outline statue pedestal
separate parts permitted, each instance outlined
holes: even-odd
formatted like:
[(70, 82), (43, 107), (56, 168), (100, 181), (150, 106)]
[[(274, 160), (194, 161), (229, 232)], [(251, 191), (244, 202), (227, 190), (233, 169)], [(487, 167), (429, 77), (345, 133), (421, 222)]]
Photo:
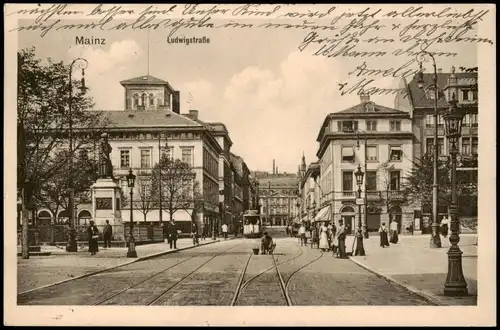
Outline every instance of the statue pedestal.
[(124, 226), (121, 213), (121, 194), (119, 185), (110, 178), (100, 178), (91, 186), (92, 196), (92, 207), (94, 223), (98, 226), (102, 226), (106, 224), (107, 219), (113, 227), (113, 240), (123, 241), (125, 240), (124, 231)]

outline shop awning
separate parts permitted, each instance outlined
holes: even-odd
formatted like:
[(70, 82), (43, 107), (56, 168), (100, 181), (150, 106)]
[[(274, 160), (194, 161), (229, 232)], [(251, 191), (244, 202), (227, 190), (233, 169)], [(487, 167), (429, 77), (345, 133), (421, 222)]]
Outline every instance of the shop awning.
[(314, 222), (323, 221), (329, 221), (330, 219), (330, 205), (323, 207), (314, 218)]

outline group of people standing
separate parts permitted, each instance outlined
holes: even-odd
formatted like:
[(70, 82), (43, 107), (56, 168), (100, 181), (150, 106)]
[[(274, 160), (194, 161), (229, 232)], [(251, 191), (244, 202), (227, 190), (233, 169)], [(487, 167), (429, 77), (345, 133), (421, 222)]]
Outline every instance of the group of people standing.
[(299, 227), (298, 236), (301, 246), (307, 246), (307, 241), (309, 237), (312, 241), (312, 244), (317, 244), (318, 248), (324, 251), (332, 251), (334, 257), (341, 258), (347, 258), (345, 245), (346, 235), (346, 228), (342, 219), (341, 219), (337, 228), (333, 222), (328, 223), (324, 221), (319, 228), (312, 226), (307, 229), (304, 223)]
[(382, 248), (389, 247), (390, 243), (395, 244), (397, 244), (399, 239), (398, 234), (398, 222), (396, 221), (391, 221), (390, 224), (389, 228), (387, 228), (385, 222), (382, 223), (380, 229), (379, 227), (380, 241), (380, 245)]

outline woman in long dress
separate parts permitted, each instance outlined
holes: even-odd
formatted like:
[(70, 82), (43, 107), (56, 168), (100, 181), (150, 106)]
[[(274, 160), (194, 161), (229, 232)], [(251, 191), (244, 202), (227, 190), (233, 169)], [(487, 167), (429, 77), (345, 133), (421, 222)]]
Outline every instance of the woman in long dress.
[(390, 243), (396, 244), (398, 241), (398, 225), (397, 221), (392, 221), (390, 224), (390, 237), (391, 235)]
[(98, 251), (98, 239), (99, 231), (98, 229), (93, 222), (91, 222), (89, 227), (87, 230), (89, 242), (89, 251), (91, 255), (95, 255)]
[(324, 251), (326, 251), (329, 249), (328, 234), (328, 229), (324, 222), (320, 229), (320, 235), (319, 244), (319, 248)]
[(385, 223), (382, 223), (381, 227), (379, 228), (380, 238), (380, 246), (384, 248), (384, 247), (389, 246), (388, 235), (388, 229), (385, 225)]

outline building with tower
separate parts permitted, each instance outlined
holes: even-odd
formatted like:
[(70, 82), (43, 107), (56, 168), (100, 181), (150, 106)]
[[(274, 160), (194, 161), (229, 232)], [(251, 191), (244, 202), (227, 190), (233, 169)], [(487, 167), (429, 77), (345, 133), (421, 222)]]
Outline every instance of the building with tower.
[[(196, 220), (200, 229), (205, 228), (208, 233), (219, 231), (222, 224), (226, 223), (231, 228), (235, 228), (233, 222), (238, 220), (232, 215), (241, 213), (244, 204), (242, 187), (246, 181), (240, 177), (235, 183), (231, 161), (231, 149), (232, 143), (225, 125), (221, 123), (206, 123), (200, 119), (199, 111), (190, 109), (188, 113), (181, 113), (180, 104), (180, 92), (174, 89), (169, 82), (149, 75), (145, 75), (120, 82), (124, 89), (124, 108), (111, 111), (101, 111), (108, 122), (106, 130), (112, 150), (110, 156), (113, 167), (113, 173), (121, 188), (124, 198), (121, 212), (125, 224), (130, 218), (130, 207), (129, 194), (126, 176), (131, 168), (138, 181), (150, 174), (154, 166), (165, 152), (172, 159), (179, 159), (192, 167), (203, 199), (202, 208), (197, 214)], [(139, 191), (141, 184), (136, 184), (134, 191), (134, 212), (133, 217), (135, 222), (156, 223), (170, 221), (170, 215), (164, 206), (160, 216), (158, 201), (152, 201), (147, 210), (141, 209), (143, 194)], [(193, 210), (188, 208), (176, 211), (172, 216), (185, 235), (191, 231), (191, 214)], [(76, 217), (76, 225), (85, 225), (92, 218), (95, 211), (90, 203), (77, 204)], [(57, 214), (51, 214), (49, 210), (41, 209), (37, 214), (53, 223), (58, 223), (67, 216), (63, 210)], [(85, 151), (90, 157), (97, 157), (97, 147)], [(245, 172), (240, 173), (243, 178), (249, 171), (245, 164)]]

